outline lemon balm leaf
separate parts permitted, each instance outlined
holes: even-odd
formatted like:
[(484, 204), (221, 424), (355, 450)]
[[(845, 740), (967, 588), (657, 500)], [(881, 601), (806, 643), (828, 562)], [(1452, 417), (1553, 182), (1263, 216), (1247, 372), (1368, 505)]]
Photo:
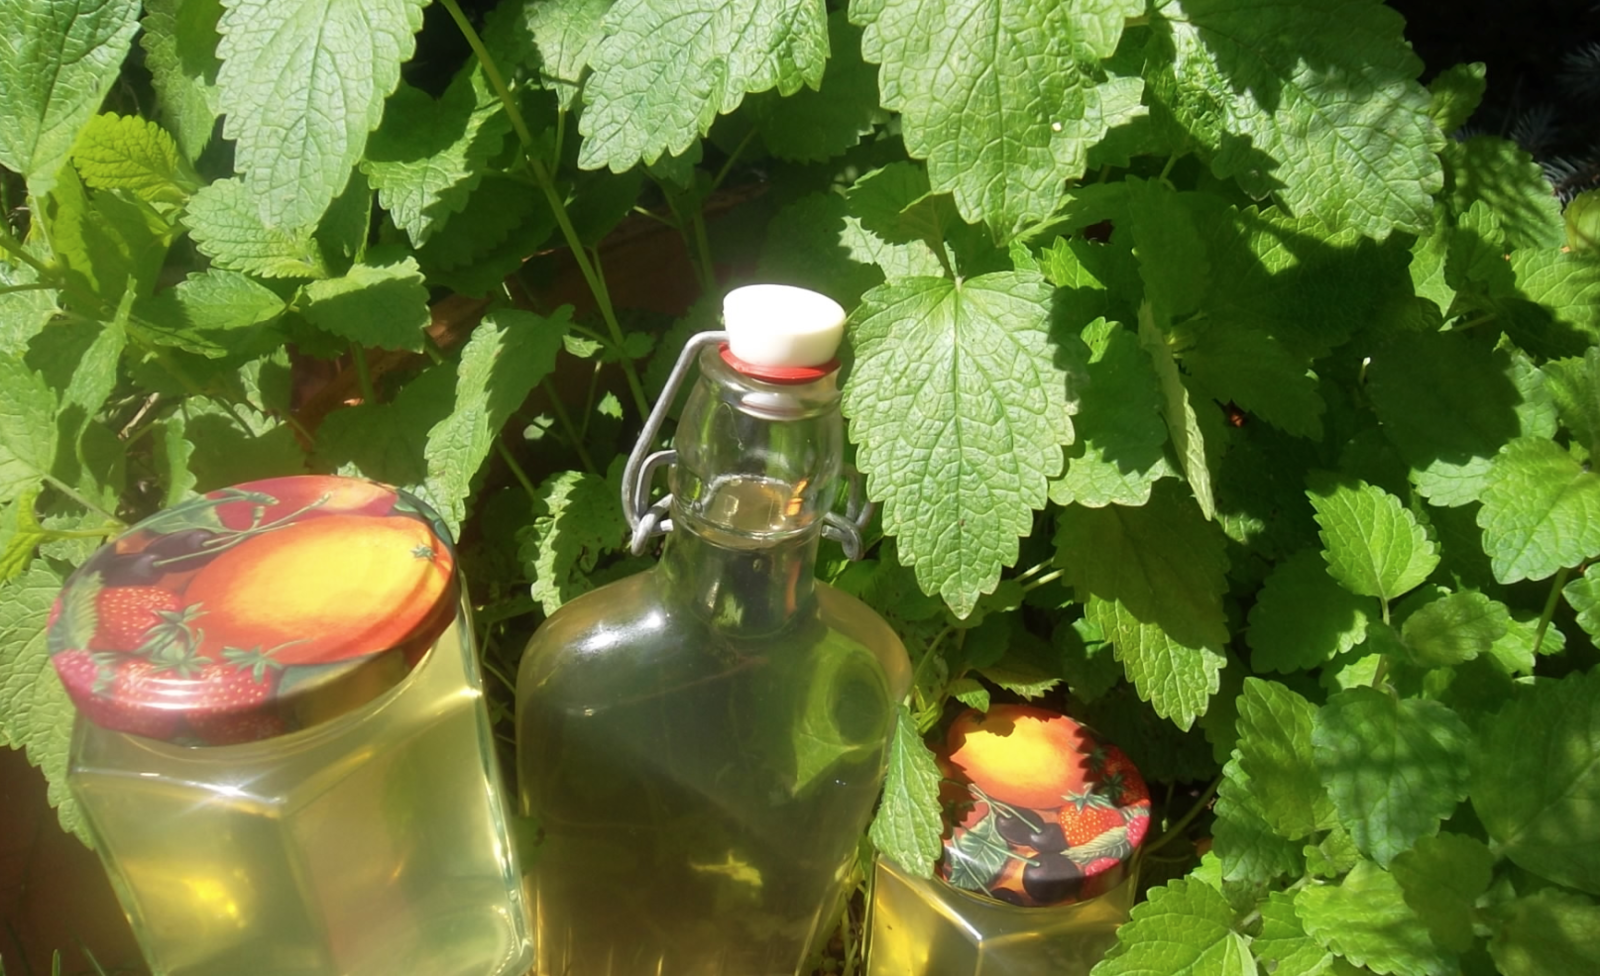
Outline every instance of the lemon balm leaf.
[(1423, 65), (1403, 39), (1399, 15), (1375, 0), (1314, 0), (1287, 6), (1262, 5), (1251, 0), (1186, 0), (1162, 5), (1152, 17), (1155, 28), (1150, 50), (1155, 93), (1209, 153), (1212, 170), (1221, 178), (1235, 178), (1255, 197), (1276, 196), (1291, 213), (1313, 216), (1329, 228), (1349, 228), (1382, 240), (1393, 230), (1421, 233), (1432, 224), (1432, 195), (1444, 186), (1440, 163), (1434, 151), (1443, 141), (1428, 114), (1428, 95), (1416, 81)]
[(1400, 501), (1380, 488), (1359, 481), (1352, 484), (1322, 484), (1308, 493), (1318, 523), (1330, 574), (1353, 594), (1391, 600), (1420, 585), (1439, 563), (1438, 548)]
[(934, 864), (941, 855), (943, 826), (939, 796), (940, 772), (933, 756), (918, 734), (915, 720), (904, 703), (898, 705), (895, 732), (890, 744), (883, 798), (869, 830), (870, 838), (879, 851), (904, 869), (919, 877), (931, 877)]
[(235, 142), (234, 167), (250, 191), (261, 220), (270, 228), (289, 229), (313, 224), (344, 187), (355, 164), (362, 158), (369, 133), (380, 124), (386, 98), (400, 80), (400, 65), (411, 57), (427, 0), (224, 0), (219, 32), (218, 106), (226, 116), (223, 134)]
[(1045, 0), (985, 0), (960, 6), (931, 0), (859, 0), (850, 6), (850, 19), (863, 27), (863, 55), (878, 65), (882, 106), (901, 113), (903, 137), (910, 156), (927, 159), (932, 189), (951, 192), (964, 219), (986, 223), (997, 238), (1008, 238), (1027, 220), (1049, 216), (1062, 200), (1064, 182), (1083, 175), (1089, 151), (1112, 128), (1143, 114), (1141, 79), (1115, 75), (1102, 63), (1116, 52), (1126, 20), (1145, 12), (1141, 0), (1096, 0), (1068, 5)]
[(1049, 479), (1061, 473), (1062, 446), (1073, 439), (1065, 379), (1081, 352), (1053, 347), (1048, 335), (1049, 289), (1036, 274), (1002, 272), (979, 276), (959, 284), (947, 278), (913, 278), (890, 282), (866, 292), (851, 322), (856, 361), (842, 400), (870, 495), (882, 503), (884, 530), (898, 538), (900, 561), (913, 567), (924, 591), (940, 594), (960, 617), (970, 613), (979, 595), (994, 590), (1002, 567), (1016, 560), (1017, 537), (1032, 531), (1034, 509), (1045, 505)]
[(722, 115), (737, 109), (747, 93), (776, 89), (781, 96), (820, 84), (829, 52), (826, 14), (822, 0), (619, 0), (605, 17), (606, 35), (594, 49), (590, 76), (584, 85), (579, 166), (588, 169), (607, 167), (622, 173), (641, 161), (653, 163), (665, 156), (681, 156)]
[(49, 192), (81, 129), (88, 123), (115, 82), (138, 25), (139, 0), (59, 0), (45, 4), (31, 0), (0, 0), (0, 113), (0, 165), (24, 176), (31, 194), (41, 199)]
[(1600, 553), (1600, 479), (1554, 441), (1538, 437), (1520, 437), (1505, 445), (1490, 464), (1476, 522), (1484, 530), (1483, 549), (1490, 556), (1495, 578), (1503, 583), (1546, 578), (1563, 568), (1576, 565)]
[(1094, 969), (1096, 976), (1134, 976), (1138, 974), (1161, 973), (1173, 976), (1254, 976), (1257, 970), (1247, 939), (1233, 928), (1234, 911), (1222, 894), (1198, 879), (1179, 879), (1151, 890), (1147, 901), (1134, 907), (1130, 920), (1117, 931), (1117, 943)]

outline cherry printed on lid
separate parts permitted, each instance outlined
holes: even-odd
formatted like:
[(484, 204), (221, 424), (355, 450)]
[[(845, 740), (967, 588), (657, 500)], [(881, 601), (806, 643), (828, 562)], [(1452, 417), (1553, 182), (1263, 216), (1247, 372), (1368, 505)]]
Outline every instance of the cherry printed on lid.
[(1149, 830), (1150, 799), (1141, 775), (1121, 750), (1065, 715), (1028, 705), (995, 705), (986, 714), (971, 708), (957, 717), (937, 758), (944, 776), (942, 799), (946, 812), (946, 833), (939, 875), (954, 886), (1018, 906), (1041, 907), (1085, 901), (1116, 887), (1126, 877), (1127, 863)]
[(104, 728), (187, 745), (232, 745), (286, 734), (356, 707), (401, 680), (456, 618), (458, 595), (454, 552), (436, 515), (420, 501), (391, 487), (358, 479), (302, 475), (222, 488), (151, 516), (99, 550), (68, 578), (52, 610), (47, 634), (52, 663), (80, 714)]

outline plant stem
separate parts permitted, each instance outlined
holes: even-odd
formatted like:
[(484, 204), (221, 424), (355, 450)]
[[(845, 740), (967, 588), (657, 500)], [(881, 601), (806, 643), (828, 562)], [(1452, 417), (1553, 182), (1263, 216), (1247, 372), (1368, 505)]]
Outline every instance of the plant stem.
[(114, 523), (119, 530), (127, 525), (113, 513), (108, 511), (84, 495), (53, 476), (48, 474), (43, 474), (42, 478), (51, 486), (61, 493), (84, 507), (105, 517), (110, 523)]
[(1180, 835), (1209, 804), (1219, 788), (1223, 778), (1220, 773), (1211, 783), (1196, 802), (1185, 814), (1182, 818), (1166, 830), (1151, 843), (1144, 846), (1142, 856), (1149, 857), (1168, 843), (1172, 838)]
[(1381, 687), (1389, 669), (1389, 659), (1388, 655), (1381, 655), (1372, 680), (1369, 687), (1377, 688)]
[(576, 430), (552, 382), (546, 377), (542, 382), (552, 405), (552, 411), (578, 456), (585, 470), (592, 473), (599, 473), (585, 446), (583, 439)]
[(1046, 560), (1035, 564), (1020, 572), (1014, 579), (1018, 582), (1023, 582), (1036, 575), (1046, 570), (1051, 568), (1054, 564), (1053, 560)]
[(359, 387), (365, 404), (374, 404), (378, 401), (372, 382), (369, 364), (365, 354), (365, 350), (357, 343), (351, 342), (351, 353), (357, 375)]
[(41, 281), (37, 282), (0, 287), (0, 295), (39, 290), (54, 290), (58, 288), (57, 283)]
[(734, 164), (753, 139), (756, 130), (752, 128), (729, 155), (727, 159), (713, 179), (707, 191), (708, 195), (715, 192), (722, 184), (731, 171)]
[(1555, 576), (1548, 596), (1537, 626), (1533, 647), (1533, 653), (1536, 657), (1541, 650), (1543, 640), (1556, 608), (1562, 591), (1568, 580), (1572, 571), (1570, 567), (1563, 567)]
[[(443, 0), (444, 5), (476, 56), (506, 109), (523, 150), (524, 159), (550, 206), (565, 240), (589, 288), (613, 341), (619, 349), (623, 346), (623, 335), (604, 282), (589, 257), (567, 211), (566, 206), (543, 159), (539, 156), (533, 137), (510, 89), (479, 36), (462, 11), (457, 0)], [(648, 416), (650, 405), (633, 363), (624, 357), (618, 357), (640, 417)]]
[(1064, 569), (1057, 568), (1053, 571), (1024, 584), (1023, 589), (1025, 593), (1052, 582), (1060, 578), (1065, 573)]
[(717, 282), (702, 208), (697, 203), (691, 211), (690, 216), (695, 247), (699, 257), (696, 263), (701, 275), (702, 294), (707, 297), (717, 293)]
[(537, 491), (530, 478), (499, 437), (495, 437), (495, 444), (497, 451), (521, 484), (532, 503), (538, 503)]
[(40, 261), (28, 252), (9, 232), (4, 226), (0, 224), (0, 247), (9, 252), (34, 269), (40, 276), (56, 280), (58, 276), (56, 269)]

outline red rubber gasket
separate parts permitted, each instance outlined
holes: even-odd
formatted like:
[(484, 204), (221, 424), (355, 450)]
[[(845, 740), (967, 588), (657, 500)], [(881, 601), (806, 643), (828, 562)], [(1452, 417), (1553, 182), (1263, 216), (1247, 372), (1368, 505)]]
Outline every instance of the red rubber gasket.
[(795, 367), (785, 367), (763, 366), (749, 363), (735, 356), (726, 342), (719, 347), (720, 356), (730, 367), (744, 375), (770, 383), (779, 384), (801, 384), (813, 382), (837, 370), (841, 364), (837, 358), (817, 366)]

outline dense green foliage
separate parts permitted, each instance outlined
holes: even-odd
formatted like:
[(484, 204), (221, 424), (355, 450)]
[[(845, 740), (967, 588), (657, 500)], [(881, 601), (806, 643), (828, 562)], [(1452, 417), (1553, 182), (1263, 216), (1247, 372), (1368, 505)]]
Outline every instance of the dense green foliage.
[[(43, 622), (63, 575), (124, 524), (199, 490), (300, 470), (357, 473), (419, 491), (458, 529), (501, 717), (522, 636), (566, 598), (635, 569), (616, 502), (621, 456), (687, 334), (714, 325), (715, 297), (731, 279), (783, 280), (824, 290), (851, 308), (845, 406), (856, 462), (882, 514), (864, 562), (825, 558), (826, 576), (883, 610), (917, 667), (874, 840), (908, 866), (927, 869), (938, 851), (937, 777), (921, 740), (957, 702), (984, 708), (997, 694), (1062, 702), (1124, 746), (1149, 778), (1169, 831), (1145, 871), (1157, 883), (1097, 973), (1583, 974), (1600, 964), (1600, 586), (1583, 571), (1600, 553), (1600, 264), (1589, 232), (1573, 233), (1529, 154), (1496, 135), (1450, 140), (1485, 91), (1481, 65), (1445, 70), (1425, 89), (1398, 15), (1373, 0), (853, 0), (830, 11), (822, 0), (505, 0), (480, 19), (446, 0), (91, 0), (0, 0), (0, 600), (0, 738), (44, 768), (67, 829), (82, 829), (61, 788), (72, 711), (45, 656)], [(674, 319), (616, 302), (615, 229), (654, 219), (682, 236), (703, 299)], [(583, 294), (576, 310), (542, 298)]]

